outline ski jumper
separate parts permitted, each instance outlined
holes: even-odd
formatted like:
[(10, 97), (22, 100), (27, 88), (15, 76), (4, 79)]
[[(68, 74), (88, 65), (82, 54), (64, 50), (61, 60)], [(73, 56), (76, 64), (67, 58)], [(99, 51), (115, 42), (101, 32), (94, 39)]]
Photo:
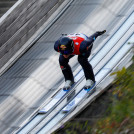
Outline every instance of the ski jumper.
[[(75, 55), (78, 55), (78, 61), (82, 67), (87, 81), (87, 79), (89, 79), (95, 82), (95, 78), (92, 67), (88, 60), (88, 58), (90, 55), (94, 40), (98, 37), (98, 33), (97, 32), (92, 35), (93, 36), (88, 37), (85, 35), (81, 33), (79, 34), (70, 34), (66, 36), (70, 38), (73, 40), (74, 44), (74, 50), (72, 54), (67, 58), (66, 58), (61, 54), (60, 54), (59, 59), (59, 63), (63, 74), (66, 82), (68, 80), (74, 81), (74, 79), (72, 71), (70, 65), (68, 64), (70, 59)], [(60, 53), (59, 48), (60, 44), (60, 39), (59, 39), (55, 42), (54, 47), (54, 49), (58, 52)]]

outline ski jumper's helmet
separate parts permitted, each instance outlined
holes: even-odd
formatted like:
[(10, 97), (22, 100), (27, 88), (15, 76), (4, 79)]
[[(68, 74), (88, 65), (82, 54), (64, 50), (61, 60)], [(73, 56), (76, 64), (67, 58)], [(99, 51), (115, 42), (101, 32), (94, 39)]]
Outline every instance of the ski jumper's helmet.
[(60, 41), (60, 45), (59, 48), (60, 52), (64, 55), (72, 54), (74, 50), (74, 44), (73, 40), (68, 37), (61, 37)]

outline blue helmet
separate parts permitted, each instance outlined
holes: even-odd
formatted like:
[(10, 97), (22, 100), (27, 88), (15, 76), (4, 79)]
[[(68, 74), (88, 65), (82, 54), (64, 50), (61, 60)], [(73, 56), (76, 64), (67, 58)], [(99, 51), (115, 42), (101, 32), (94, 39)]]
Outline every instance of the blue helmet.
[(60, 42), (60, 44), (59, 49), (61, 53), (65, 55), (72, 54), (74, 50), (74, 44), (73, 40), (68, 37), (61, 37)]

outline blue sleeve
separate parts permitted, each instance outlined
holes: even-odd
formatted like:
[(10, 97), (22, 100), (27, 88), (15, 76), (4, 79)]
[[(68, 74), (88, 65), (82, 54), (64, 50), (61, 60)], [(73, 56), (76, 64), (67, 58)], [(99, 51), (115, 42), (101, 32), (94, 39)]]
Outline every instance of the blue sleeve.
[(98, 32), (95, 33), (89, 37), (88, 38), (88, 39), (81, 42), (80, 49), (80, 53), (83, 54), (87, 52), (87, 51), (91, 51), (93, 44), (93, 43), (99, 35), (98, 36)]
[(86, 54), (87, 51), (91, 53), (91, 48), (92, 50), (93, 43), (96, 39), (97, 37), (105, 33), (107, 31), (105, 30), (103, 31), (99, 31), (95, 33), (89, 37), (88, 38), (88, 39), (81, 42), (80, 47), (80, 52), (82, 55)]
[(80, 53), (84, 55), (85, 52), (86, 54), (86, 52), (91, 50), (93, 45), (93, 41), (95, 40), (88, 39), (83, 41), (82, 41), (80, 45)]
[(89, 40), (93, 42), (93, 40), (94, 42), (99, 35), (97, 31), (96, 33), (95, 33), (89, 37), (88, 38)]

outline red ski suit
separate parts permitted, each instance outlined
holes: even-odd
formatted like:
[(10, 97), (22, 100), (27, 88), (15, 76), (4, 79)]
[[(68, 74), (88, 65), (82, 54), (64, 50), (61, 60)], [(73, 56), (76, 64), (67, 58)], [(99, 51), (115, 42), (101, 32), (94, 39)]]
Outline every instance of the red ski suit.
[[(72, 54), (67, 58), (66, 58), (61, 54), (60, 53), (59, 59), (59, 63), (61, 67), (62, 72), (65, 78), (65, 81), (68, 80), (74, 81), (73, 75), (70, 65), (68, 64), (70, 59), (71, 58), (75, 55), (78, 55), (78, 61), (82, 67), (85, 75), (86, 79), (90, 79), (95, 82), (95, 78), (92, 67), (88, 60), (88, 58), (90, 55), (94, 40), (97, 38), (98, 34), (98, 33), (93, 34), (92, 36), (88, 37), (86, 35), (82, 34), (70, 34), (66, 36), (72, 39), (73, 39), (74, 45), (74, 50)], [(54, 45), (54, 49), (58, 52), (60, 52), (59, 50), (60, 44), (61, 46), (60, 41), (60, 39), (56, 41)], [(62, 35), (61, 39), (63, 37)]]

